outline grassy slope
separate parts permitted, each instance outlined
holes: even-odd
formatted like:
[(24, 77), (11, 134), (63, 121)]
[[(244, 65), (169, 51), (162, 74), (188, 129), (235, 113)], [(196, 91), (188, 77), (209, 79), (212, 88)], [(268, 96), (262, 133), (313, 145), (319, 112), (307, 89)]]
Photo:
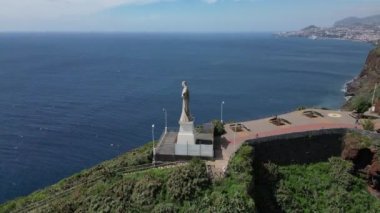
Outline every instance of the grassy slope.
[(151, 162), (151, 143), (149, 143), (137, 149), (131, 151), (112, 160), (106, 161), (92, 168), (85, 170), (70, 177), (64, 179), (59, 182), (58, 183), (44, 189), (36, 191), (28, 196), (19, 198), (1, 205), (0, 206), (0, 212), (7, 212), (12, 211), (16, 209), (22, 208), (31, 203), (34, 203), (45, 199), (50, 198), (54, 195), (81, 183), (88, 181), (101, 176), (107, 177), (113, 175), (111, 171), (114, 171), (119, 168), (133, 167), (134, 166)]
[[(36, 192), (28, 196), (11, 201), (0, 206), (0, 212), (8, 212), (22, 209), (27, 205), (50, 197), (80, 183), (74, 190), (55, 199), (48, 201), (46, 205), (35, 212), (194, 212), (255, 212), (256, 208), (252, 196), (254, 179), (252, 161), (253, 148), (249, 146), (242, 146), (231, 161), (225, 178), (213, 183), (208, 179), (205, 166), (202, 161), (196, 160), (187, 165), (167, 168), (159, 168), (126, 174), (113, 172), (117, 169), (150, 162), (151, 151), (151, 143), (147, 145), (65, 179), (54, 185)], [(274, 196), (275, 201), (284, 212), (294, 212), (322, 211), (331, 212), (375, 212), (380, 209), (380, 202), (366, 192), (364, 181), (348, 173), (352, 166), (350, 162), (334, 158), (327, 162), (308, 165), (293, 165), (279, 167), (273, 164), (265, 165), (268, 174), (264, 175), (266, 180), (270, 181), (272, 189), (265, 190)], [(369, 141), (355, 135), (351, 135), (350, 139), (359, 141), (360, 145), (366, 147), (372, 145)], [(102, 177), (93, 182), (89, 181), (97, 177)]]
[[(283, 166), (278, 166), (272, 163), (264, 163), (256, 162), (255, 166), (256, 172), (255, 200), (260, 211), (265, 212), (380, 212), (380, 200), (375, 198), (367, 192), (367, 185), (365, 177), (358, 177), (351, 174), (353, 170), (353, 165), (351, 161), (345, 161), (340, 158), (330, 158), (328, 162), (323, 162), (306, 165), (299, 165), (299, 164)], [(356, 149), (370, 148), (374, 150), (379, 147), (379, 141), (375, 140), (356, 132), (348, 132), (344, 138), (345, 143), (343, 152)]]
[[(324, 162), (307, 165), (293, 165), (277, 167), (277, 171), (273, 172), (277, 175), (275, 194), (276, 201), (285, 212), (311, 212), (315, 211), (330, 212), (380, 212), (380, 200), (370, 195), (366, 189), (367, 185), (366, 181), (362, 178), (352, 175), (353, 165), (352, 161), (345, 161), (340, 158), (332, 157), (328, 162)], [(356, 132), (348, 132), (344, 138), (344, 151), (367, 148), (379, 151), (379, 141), (370, 138)]]
[[(7, 212), (19, 210), (32, 203), (49, 198), (53, 195), (73, 186), (78, 185), (75, 189), (69, 193), (63, 195), (56, 199), (48, 201), (46, 206), (36, 210), (39, 212), (164, 212), (253, 212), (255, 207), (253, 201), (248, 192), (253, 178), (251, 162), (252, 148), (248, 146), (243, 146), (231, 162), (231, 166), (228, 170), (229, 175), (221, 181), (213, 183), (208, 179), (204, 162), (195, 160), (189, 164), (175, 167), (151, 169), (134, 173), (125, 174), (114, 172), (117, 168), (150, 162), (150, 144), (147, 145), (109, 161), (65, 179), (56, 184), (21, 198), (11, 201), (0, 206), (0, 212)], [(100, 176), (101, 178), (93, 182), (88, 181)]]
[(280, 167), (280, 173), (281, 179), (278, 184), (276, 192), (276, 198), (278, 203), (285, 212), (371, 212), (380, 212), (380, 201), (369, 194), (366, 190), (366, 185), (365, 181), (348, 173), (351, 166), (349, 161), (344, 161), (338, 158), (331, 158), (329, 162), (318, 163), (309, 165), (293, 165)]

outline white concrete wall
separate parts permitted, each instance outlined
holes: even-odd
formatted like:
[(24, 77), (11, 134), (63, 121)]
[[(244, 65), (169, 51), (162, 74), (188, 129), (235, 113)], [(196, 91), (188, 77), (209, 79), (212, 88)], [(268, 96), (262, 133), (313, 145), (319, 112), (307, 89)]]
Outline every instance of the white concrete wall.
[(187, 144), (189, 145), (183, 144), (176, 144), (175, 147), (175, 155), (191, 156), (210, 157), (214, 157), (214, 154), (213, 145), (199, 145)]

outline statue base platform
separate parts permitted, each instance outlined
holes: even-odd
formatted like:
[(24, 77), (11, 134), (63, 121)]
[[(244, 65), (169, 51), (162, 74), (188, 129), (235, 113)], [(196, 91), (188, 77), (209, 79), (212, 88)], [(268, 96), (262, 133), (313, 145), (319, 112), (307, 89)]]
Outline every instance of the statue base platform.
[(177, 144), (195, 144), (196, 141), (194, 131), (194, 121), (189, 121), (191, 122), (179, 122), (180, 127), (177, 138)]

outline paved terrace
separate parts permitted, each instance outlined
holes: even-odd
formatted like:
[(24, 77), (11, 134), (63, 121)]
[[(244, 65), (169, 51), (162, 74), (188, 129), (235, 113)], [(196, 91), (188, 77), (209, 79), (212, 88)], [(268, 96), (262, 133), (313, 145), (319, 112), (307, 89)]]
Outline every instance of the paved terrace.
[[(224, 171), (232, 154), (248, 139), (254, 139), (260, 137), (265, 137), (285, 134), (290, 133), (301, 132), (324, 129), (345, 128), (361, 128), (360, 124), (356, 124), (356, 119), (350, 115), (352, 112), (315, 109), (306, 109), (304, 110), (291, 112), (286, 114), (278, 115), (276, 117), (285, 119), (291, 123), (280, 126), (277, 126), (269, 122), (274, 117), (270, 117), (262, 119), (242, 122), (239, 122), (247, 128), (243, 128), (241, 132), (236, 132), (236, 140), (234, 140), (234, 132), (231, 128), (229, 123), (225, 125), (226, 134), (222, 136), (221, 142), (222, 144), (220, 153), (216, 153), (217, 157), (214, 162), (209, 162), (209, 164), (215, 166), (215, 170)], [(317, 116), (313, 118), (308, 117), (303, 114), (304, 111), (314, 111), (321, 114), (324, 117)], [(378, 120), (374, 120), (377, 127), (379, 125)]]

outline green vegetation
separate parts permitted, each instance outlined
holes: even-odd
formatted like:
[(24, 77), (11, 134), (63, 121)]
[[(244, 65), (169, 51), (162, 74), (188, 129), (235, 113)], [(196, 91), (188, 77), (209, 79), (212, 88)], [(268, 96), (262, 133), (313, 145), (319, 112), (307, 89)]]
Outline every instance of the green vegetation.
[[(291, 165), (283, 165), (279, 166), (270, 162), (265, 163), (259, 162), (255, 162), (255, 202), (259, 211), (270, 212), (379, 212), (380, 206), (380, 200), (371, 195), (367, 190), (367, 175), (357, 172), (358, 165), (354, 165), (350, 160), (345, 161), (341, 158), (333, 157), (326, 162), (321, 162), (304, 165), (295, 164)], [(344, 143), (342, 154), (346, 159), (355, 159), (359, 150), (365, 149), (374, 150), (379, 147), (380, 141), (355, 131), (346, 134), (343, 139)]]
[(149, 163), (151, 156), (150, 149), (152, 144), (149, 144), (110, 161), (105, 162), (95, 167), (68, 178), (52, 186), (34, 193), (28, 196), (0, 205), (0, 212), (17, 211), (39, 201), (46, 205), (38, 205), (37, 211), (45, 212), (163, 212), (254, 212), (254, 200), (250, 196), (248, 190), (253, 178), (252, 174), (251, 157), (252, 148), (244, 145), (231, 161), (231, 167), (226, 178), (214, 183), (209, 179), (204, 162), (196, 159), (187, 164), (161, 168), (154, 168), (132, 173), (119, 172), (122, 167), (132, 168), (137, 164)]
[(266, 163), (254, 162), (255, 174), (255, 183), (254, 192), (255, 202), (257, 205), (259, 211), (268, 212), (282, 212), (281, 208), (278, 205), (275, 196), (276, 187), (279, 179), (279, 169), (277, 165), (270, 162)]
[(238, 151), (235, 156), (231, 159), (227, 173), (225, 178), (215, 183), (212, 191), (207, 198), (213, 202), (208, 202), (210, 206), (206, 212), (219, 212), (223, 213), (234, 212), (255, 212), (255, 204), (252, 198), (253, 190), (252, 190), (254, 182), (253, 171), (253, 164), (252, 156), (253, 148), (247, 145), (243, 145)]
[(379, 47), (378, 45), (374, 51), (377, 57), (380, 57), (380, 45)]
[(345, 149), (349, 149), (347, 150), (354, 149), (358, 149), (369, 148), (377, 142), (373, 140), (368, 137), (356, 132), (352, 132), (354, 131), (350, 132), (345, 135), (343, 140), (344, 142)]
[[(70, 188), (76, 187), (73, 192), (68, 194), (73, 197), (87, 190), (92, 192), (91, 193), (101, 192), (109, 186), (113, 186), (114, 182), (113, 181), (120, 178), (117, 172), (118, 170), (123, 169), (133, 168), (136, 166), (143, 164), (150, 163), (152, 158), (152, 150), (151, 152), (152, 143), (149, 143), (139, 148), (131, 151), (112, 160), (104, 162), (87, 170), (81, 172), (63, 180), (54, 185), (35, 192), (25, 197), (19, 198), (9, 202), (0, 205), (0, 212), (9, 212), (17, 209), (21, 209), (30, 204), (53, 198), (56, 195)], [(54, 205), (64, 208), (75, 208), (72, 206), (64, 205), (58, 202)], [(95, 203), (95, 199), (90, 201)], [(62, 198), (67, 199), (64, 196)]]
[[(36, 192), (28, 196), (0, 205), (0, 212), (6, 212), (17, 211), (43, 200), (37, 207), (37, 212), (152, 212), (156, 213), (215, 212), (227, 213), (232, 212), (256, 212), (256, 209), (271, 212), (377, 212), (380, 208), (380, 201), (366, 191), (366, 181), (352, 174), (355, 171), (351, 162), (334, 157), (325, 162), (306, 165), (293, 165), (279, 166), (271, 162), (263, 163), (253, 161), (253, 147), (244, 144), (230, 161), (224, 178), (211, 180), (208, 173), (204, 162), (198, 159), (194, 159), (187, 163), (169, 167), (153, 168), (133, 172), (129, 170), (151, 162), (151, 143), (142, 147), (63, 180), (52, 186)], [(345, 149), (358, 149), (376, 146), (377, 142), (368, 137), (356, 132), (350, 132), (344, 137)]]
[[(346, 108), (349, 110), (354, 110), (358, 112), (359, 113), (363, 113), (367, 111), (371, 106), (371, 102), (373, 93), (373, 85), (368, 86), (370, 87), (363, 87), (358, 93), (358, 94), (351, 98), (346, 104)], [(375, 96), (375, 100), (376, 100), (380, 99), (380, 88), (377, 88), (376, 91)]]
[(168, 195), (169, 200), (176, 201), (180, 201), (182, 202), (187, 200), (191, 200), (199, 196), (205, 188), (206, 188), (210, 185), (205, 166), (200, 160), (193, 160), (189, 166), (181, 167), (177, 168), (172, 174), (168, 180), (166, 184), (166, 188)]
[(224, 128), (224, 124), (219, 120), (213, 120), (212, 123), (214, 127), (214, 136), (220, 136), (226, 133), (225, 129)]
[[(250, 189), (253, 182), (252, 155), (252, 147), (248, 146), (242, 146), (233, 159), (231, 159), (230, 166), (227, 171), (226, 177), (213, 183), (204, 178), (201, 166), (197, 168), (192, 166), (194, 170), (188, 171), (180, 171), (188, 174), (189, 175), (178, 174), (181, 172), (174, 172), (171, 180), (167, 182), (169, 198), (173, 202), (175, 200), (180, 202), (180, 206), (177, 206), (180, 212), (218, 212), (222, 213), (239, 212), (255, 212), (255, 205), (250, 193)], [(176, 186), (181, 189), (175, 189)], [(177, 177), (173, 177), (175, 173)]]
[(365, 97), (366, 96), (359, 96), (354, 98), (353, 103), (354, 109), (355, 109), (357, 113), (363, 113), (365, 112), (371, 107), (370, 98), (369, 96)]
[(374, 131), (374, 124), (371, 120), (367, 119), (364, 119), (362, 122), (363, 129), (369, 131)]
[(301, 111), (306, 109), (308, 107), (302, 106), (300, 106), (296, 108), (297, 111)]
[[(363, 113), (367, 111), (371, 106), (371, 103), (373, 94), (374, 84), (373, 84), (367, 83), (369, 84), (364, 84), (362, 88), (359, 89), (356, 95), (346, 102), (345, 107), (343, 107), (349, 110), (354, 110), (358, 112), (359, 113)], [(380, 87), (378, 87), (375, 92), (375, 101), (380, 99)]]
[(378, 212), (380, 208), (380, 201), (369, 194), (366, 190), (366, 185), (365, 181), (350, 174), (353, 166), (351, 162), (343, 160), (339, 158), (330, 158), (328, 162), (319, 163), (307, 165), (295, 165), (279, 167), (279, 173), (281, 177), (278, 183), (275, 194), (277, 202), (285, 212)]

